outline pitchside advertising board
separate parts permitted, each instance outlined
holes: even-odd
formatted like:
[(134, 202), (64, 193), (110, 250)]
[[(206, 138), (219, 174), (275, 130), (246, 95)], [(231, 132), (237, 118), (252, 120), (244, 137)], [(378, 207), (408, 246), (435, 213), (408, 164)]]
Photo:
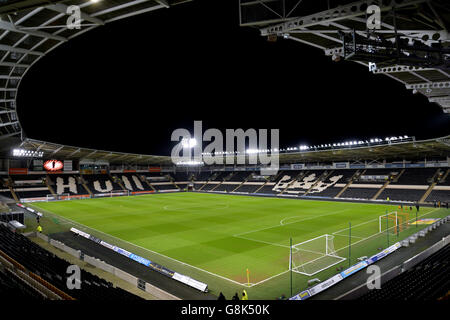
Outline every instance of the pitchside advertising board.
[(305, 290), (294, 296), (288, 300), (305, 300), (331, 287), (337, 283), (357, 272), (376, 262), (380, 260), (386, 256), (394, 252), (401, 247), (400, 241), (387, 248), (373, 256), (350, 267), (336, 275), (322, 282), (307, 290)]
[(126, 250), (103, 241), (87, 233), (72, 227), (70, 230), (74, 233), (99, 244), (120, 254), (124, 256), (148, 267), (163, 274), (168, 277), (183, 283), (200, 291), (204, 292), (208, 292), (208, 285), (184, 275), (178, 273), (158, 264), (147, 259), (134, 254)]

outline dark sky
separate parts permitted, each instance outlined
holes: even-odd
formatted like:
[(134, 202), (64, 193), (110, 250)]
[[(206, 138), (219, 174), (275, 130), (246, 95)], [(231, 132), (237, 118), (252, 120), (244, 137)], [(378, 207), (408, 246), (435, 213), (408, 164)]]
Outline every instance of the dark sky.
[(257, 29), (239, 27), (237, 2), (228, 0), (197, 0), (166, 10), (160, 10), (109, 24), (84, 34), (59, 47), (40, 60), (27, 74), (21, 84), (18, 97), (19, 117), (27, 137), (71, 145), (117, 151), (168, 155), (173, 144), (169, 141), (172, 131), (177, 128), (193, 129), (193, 120), (203, 120), (204, 128), (255, 128), (280, 129), (280, 143), (281, 147), (338, 142), (348, 139), (362, 139), (395, 135), (407, 135), (422, 139), (450, 135), (450, 117), (443, 114), (439, 105), (429, 103), (425, 97), (413, 94), (401, 84), (384, 76), (371, 74), (365, 67), (349, 62), (335, 63), (320, 50), (288, 40), (270, 43), (260, 36)]

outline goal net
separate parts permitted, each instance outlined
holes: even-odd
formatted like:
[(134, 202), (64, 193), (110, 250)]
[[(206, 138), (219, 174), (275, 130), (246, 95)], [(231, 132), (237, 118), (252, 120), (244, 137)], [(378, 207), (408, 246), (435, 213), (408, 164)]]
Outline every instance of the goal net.
[(131, 194), (129, 190), (115, 190), (105, 193), (100, 193), (94, 194), (94, 197), (108, 197), (125, 196), (130, 196), (130, 194)]
[(395, 211), (379, 216), (379, 233), (386, 232), (392, 234), (396, 234), (402, 231), (408, 227), (409, 223), (409, 214), (406, 212), (401, 212)]
[(48, 201), (65, 200), (70, 200), (70, 195), (69, 193), (65, 193), (63, 194), (58, 195), (48, 194), (46, 196), (46, 200), (48, 203)]
[(314, 275), (347, 259), (339, 256), (336, 252), (334, 246), (334, 236), (326, 234), (291, 246), (290, 251), (290, 262), (289, 269), (295, 272), (309, 276)]

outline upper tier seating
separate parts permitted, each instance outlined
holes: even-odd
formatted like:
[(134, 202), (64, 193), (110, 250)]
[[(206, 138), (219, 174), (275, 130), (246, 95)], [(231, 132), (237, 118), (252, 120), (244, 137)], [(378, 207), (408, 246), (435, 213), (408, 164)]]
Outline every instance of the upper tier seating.
[[(369, 169), (365, 170), (360, 170), (365, 173), (360, 175), (362, 176), (353, 182), (355, 184), (383, 184), (389, 179), (380, 179), (384, 176), (387, 178), (400, 174), (401, 170), (402, 169)], [(381, 178), (376, 179), (365, 179), (363, 178), (369, 176), (376, 177), (380, 177)]]
[(208, 181), (212, 174), (212, 172), (208, 172), (210, 171), (206, 172), (194, 173), (194, 181)]
[(19, 199), (32, 198), (38, 198), (45, 197), (51, 193), (45, 183), (46, 175), (32, 175), (11, 175), (10, 177), (13, 182), (13, 187), (14, 191)]
[(404, 172), (396, 182), (395, 181), (391, 182), (392, 184), (409, 185), (429, 185), (431, 181), (432, 176), (433, 177), (437, 170), (436, 168), (407, 168)]
[[(234, 172), (234, 174), (226, 181), (235, 182), (241, 182), (248, 178), (250, 176), (251, 172), (245, 171), (236, 171), (238, 172)], [(228, 175), (230, 174), (229, 172)]]

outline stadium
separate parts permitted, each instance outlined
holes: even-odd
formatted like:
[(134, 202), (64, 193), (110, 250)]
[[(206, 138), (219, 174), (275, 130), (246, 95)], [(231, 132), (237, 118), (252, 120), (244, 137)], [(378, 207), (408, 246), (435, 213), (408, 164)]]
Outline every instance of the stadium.
[[(25, 124), (34, 121), (32, 106), (24, 108), (17, 101), (33, 70), (61, 53), (60, 48), (88, 35), (91, 30), (134, 19), (142, 15), (156, 16), (165, 9), (182, 12), (191, 1), (165, 0), (99, 1), (83, 0), (47, 1), (0, 1), (0, 203), (0, 292), (2, 296), (38, 300), (123, 301), (163, 300), (248, 300), (289, 300), (301, 304), (303, 300), (346, 300), (369, 301), (413, 300), (426, 301), (448, 300), (450, 296), (450, 129), (443, 124), (439, 136), (424, 138), (402, 134), (380, 136), (384, 125), (367, 129), (373, 136), (350, 139), (335, 138), (320, 121), (308, 128), (310, 134), (328, 138), (312, 144), (277, 143), (277, 130), (226, 130), (227, 139), (217, 144), (222, 130), (202, 130), (200, 121), (188, 121), (189, 129), (172, 134), (158, 133), (166, 139), (161, 151), (154, 154), (128, 152), (127, 145), (138, 139), (126, 130), (121, 133), (124, 143), (116, 149), (86, 146), (91, 134), (81, 135), (90, 125), (77, 125), (78, 144), (57, 142), (60, 131), (52, 129), (54, 140), (43, 140), (30, 135)], [(435, 107), (445, 124), (450, 110), (450, 56), (449, 45), (450, 6), (445, 0), (323, 1), (307, 7), (300, 1), (279, 0), (242, 1), (234, 5), (241, 30), (256, 29), (265, 42), (276, 46), (280, 41), (313, 48), (334, 63), (344, 62), (361, 67), (371, 76), (385, 75), (381, 83), (400, 85), (391, 90), (414, 93), (413, 99), (422, 100), (421, 108)], [(47, 114), (52, 107), (46, 106), (48, 123), (36, 125), (37, 131), (52, 125), (70, 126), (70, 113)], [(104, 145), (108, 147), (118, 142), (104, 134)], [(128, 110), (136, 121), (145, 114)], [(336, 98), (345, 100), (355, 89)], [(46, 81), (46, 76), (40, 68), (39, 77)], [(401, 127), (401, 119), (392, 126)], [(377, 22), (377, 12), (384, 18)]]

